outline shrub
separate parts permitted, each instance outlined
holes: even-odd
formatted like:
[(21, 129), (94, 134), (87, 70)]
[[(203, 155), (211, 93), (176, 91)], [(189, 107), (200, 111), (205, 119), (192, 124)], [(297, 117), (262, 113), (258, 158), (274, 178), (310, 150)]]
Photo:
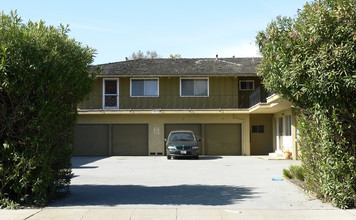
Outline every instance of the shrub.
[(294, 18), (278, 17), (276, 21), (272, 21), (264, 31), (260, 31), (256, 39), (263, 56), (262, 61), (258, 68), (258, 73), (262, 78), (267, 89), (280, 94), (284, 98), (293, 103), (297, 113), (297, 124), (299, 131), (299, 141), (302, 154), (301, 158), (304, 166), (304, 176), (307, 187), (324, 200), (333, 202), (337, 207), (346, 208), (356, 207), (356, 98), (356, 0), (316, 0), (305, 4), (303, 10), (298, 11), (298, 15)]
[(304, 181), (304, 166), (294, 165), (290, 165), (289, 169), (283, 169), (283, 174), (286, 178), (291, 179), (297, 179), (303, 181)]
[(0, 14), (0, 141), (0, 206), (12, 206), (17, 203), (21, 205), (44, 205), (54, 197), (57, 192), (64, 192), (68, 191), (71, 175), (71, 146), (77, 115), (77, 105), (91, 90), (94, 76), (89, 76), (89, 65), (93, 60), (94, 50), (84, 46), (67, 36), (68, 27), (61, 26), (57, 28), (46, 26), (43, 21), (34, 23), (30, 21), (26, 24), (22, 23), (16, 12), (11, 12), (11, 15)]
[(293, 178), (291, 173), (290, 170), (286, 169), (283, 169), (283, 176), (288, 179), (292, 179)]

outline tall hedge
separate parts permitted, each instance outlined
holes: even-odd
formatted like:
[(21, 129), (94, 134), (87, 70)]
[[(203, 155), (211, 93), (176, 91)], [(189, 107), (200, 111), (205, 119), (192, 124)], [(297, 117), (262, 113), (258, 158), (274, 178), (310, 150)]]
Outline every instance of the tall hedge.
[(67, 36), (68, 27), (61, 26), (57, 28), (45, 25), (44, 21), (23, 23), (15, 11), (8, 15), (2, 12), (0, 19), (0, 207), (6, 207), (14, 204), (37, 205), (43, 205), (47, 203), (59, 192), (66, 192), (70, 183), (71, 174), (71, 145), (73, 138), (73, 132), (77, 117), (77, 105), (92, 89), (94, 76), (89, 75), (89, 64), (93, 62), (94, 50), (75, 41)]
[(356, 203), (356, 116), (356, 104), (355, 100), (356, 94), (356, 0), (315, 0), (314, 2), (306, 3), (294, 18), (279, 17), (268, 25), (265, 31), (259, 32), (256, 38), (263, 56), (262, 62), (258, 69), (258, 74), (261, 75), (267, 88), (282, 95), (286, 99), (292, 102), (298, 113), (299, 144), (302, 154), (301, 159), (306, 168), (305, 180), (308, 188), (326, 201), (330, 201), (335, 205), (342, 208), (355, 207)]

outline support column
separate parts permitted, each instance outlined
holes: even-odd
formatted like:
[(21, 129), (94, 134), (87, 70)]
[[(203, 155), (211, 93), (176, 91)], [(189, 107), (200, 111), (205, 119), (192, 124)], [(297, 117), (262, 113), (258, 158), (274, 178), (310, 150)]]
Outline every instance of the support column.
[(112, 129), (112, 124), (107, 125), (109, 126), (108, 131), (109, 132), (108, 137), (109, 138), (108, 143), (108, 155), (110, 156), (114, 155), (112, 153), (113, 146), (112, 148), (112, 141), (113, 139), (112, 134), (113, 136), (112, 132), (113, 134)]
[(291, 115), (291, 124), (292, 142), (292, 154), (293, 160), (297, 160), (299, 156), (298, 153), (297, 130), (296, 114), (294, 108), (292, 108)]
[(250, 154), (250, 120), (250, 115), (246, 115), (245, 119), (243, 120), (242, 127), (242, 155), (244, 155), (249, 156)]

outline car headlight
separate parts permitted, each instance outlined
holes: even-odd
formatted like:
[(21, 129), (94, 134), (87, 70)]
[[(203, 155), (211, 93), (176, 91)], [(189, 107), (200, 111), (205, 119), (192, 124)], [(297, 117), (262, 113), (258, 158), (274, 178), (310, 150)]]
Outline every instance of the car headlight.
[(193, 146), (192, 149), (194, 150), (198, 150), (200, 148), (197, 146)]
[(168, 148), (167, 146), (168, 150), (177, 150), (175, 146), (168, 146)]

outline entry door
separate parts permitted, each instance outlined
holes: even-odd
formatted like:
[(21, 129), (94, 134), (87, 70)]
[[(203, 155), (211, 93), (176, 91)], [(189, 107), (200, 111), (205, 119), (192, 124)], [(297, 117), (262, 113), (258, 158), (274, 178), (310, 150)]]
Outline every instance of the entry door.
[(283, 143), (283, 117), (281, 117), (277, 119), (277, 151), (282, 151)]

